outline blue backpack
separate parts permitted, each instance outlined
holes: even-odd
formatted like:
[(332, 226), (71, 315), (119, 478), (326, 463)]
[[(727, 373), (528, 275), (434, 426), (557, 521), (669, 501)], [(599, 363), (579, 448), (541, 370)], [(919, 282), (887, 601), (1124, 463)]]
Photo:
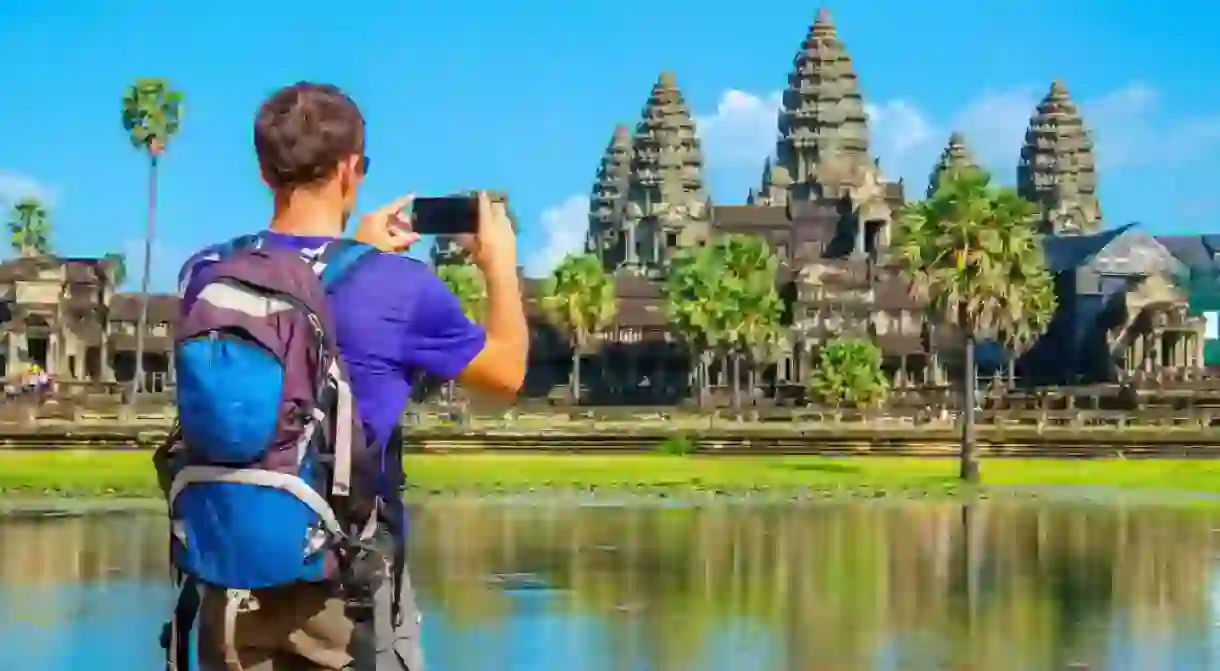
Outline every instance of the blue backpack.
[(365, 440), (327, 305), (327, 294), (376, 249), (342, 239), (306, 253), (264, 247), (261, 236), (245, 236), (207, 250), (184, 270), (184, 286), (198, 273), (202, 283), (174, 329), (178, 425), (162, 457), (171, 529), (170, 555), (182, 593), (166, 633), (167, 669), (187, 669), (190, 629), (198, 603), (199, 584), (227, 590), (225, 637), (229, 654), (235, 659), (233, 626), (237, 613), (258, 608), (249, 590), (335, 579), (354, 555), (366, 549), (378, 527), (381, 459)]

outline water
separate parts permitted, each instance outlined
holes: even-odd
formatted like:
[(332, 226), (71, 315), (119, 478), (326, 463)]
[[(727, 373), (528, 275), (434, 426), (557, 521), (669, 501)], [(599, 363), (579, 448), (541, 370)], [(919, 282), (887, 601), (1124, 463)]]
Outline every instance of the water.
[[(1214, 559), (1220, 515), (1211, 511), (1148, 506), (993, 503), (966, 507), (949, 503), (840, 503), (820, 505), (592, 506), (557, 503), (435, 501), (414, 510), (411, 564), (424, 609), (427, 652), (433, 671), (565, 670), (618, 671), (820, 670), (919, 671), (934, 669), (1164, 671), (1220, 669), (1220, 572)], [(166, 581), (164, 520), (146, 512), (0, 518), (0, 644), (6, 668), (48, 671), (159, 669), (156, 635), (172, 599)]]

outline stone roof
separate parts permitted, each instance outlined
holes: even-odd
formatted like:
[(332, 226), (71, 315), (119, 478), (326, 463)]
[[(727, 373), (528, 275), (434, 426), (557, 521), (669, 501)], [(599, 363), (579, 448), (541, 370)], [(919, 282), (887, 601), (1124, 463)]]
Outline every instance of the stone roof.
[(1191, 235), (1187, 236), (1156, 236), (1156, 240), (1161, 244), (1182, 263), (1193, 270), (1206, 269), (1220, 267), (1220, 261), (1217, 257), (1220, 252), (1220, 235)]
[(0, 263), (0, 282), (29, 281), (38, 279), (40, 272), (57, 267), (64, 267), (64, 280), (71, 283), (105, 282), (106, 272), (112, 261), (102, 258), (80, 257), (59, 257), (48, 255), (16, 258)]
[[(136, 338), (134, 334), (122, 333), (116, 333), (109, 336), (108, 343), (111, 351), (134, 351), (136, 347)], [(164, 336), (149, 336), (144, 337), (144, 349), (148, 352), (163, 352), (172, 349), (172, 338)]]
[(1043, 236), (1042, 243), (1048, 269), (1053, 273), (1060, 273), (1083, 266), (1113, 241), (1135, 225), (1129, 224), (1124, 226), (1095, 234), (1072, 236)]
[[(148, 307), (148, 323), (174, 322), (178, 319), (180, 298), (175, 295), (154, 294), (149, 296)], [(134, 322), (138, 321), (140, 306), (139, 294), (133, 293), (120, 293), (113, 296), (110, 305), (110, 320)]]
[(732, 228), (757, 227), (788, 227), (793, 223), (788, 214), (788, 208), (780, 206), (741, 205), (719, 205), (713, 207), (713, 226), (717, 228), (723, 227)]

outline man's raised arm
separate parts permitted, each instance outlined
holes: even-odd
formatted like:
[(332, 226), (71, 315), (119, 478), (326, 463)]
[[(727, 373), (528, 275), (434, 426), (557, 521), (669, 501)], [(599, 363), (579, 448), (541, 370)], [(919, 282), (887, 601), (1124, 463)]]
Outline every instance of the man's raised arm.
[(485, 325), (486, 339), (483, 349), (458, 376), (464, 386), (508, 398), (514, 397), (524, 382), (528, 352), (528, 330), (524, 313), (521, 288), (517, 270), (516, 237), (503, 203), (491, 203), (485, 191), (478, 194), (479, 232), (473, 238), (461, 241), (483, 274), (487, 291), (487, 305)]

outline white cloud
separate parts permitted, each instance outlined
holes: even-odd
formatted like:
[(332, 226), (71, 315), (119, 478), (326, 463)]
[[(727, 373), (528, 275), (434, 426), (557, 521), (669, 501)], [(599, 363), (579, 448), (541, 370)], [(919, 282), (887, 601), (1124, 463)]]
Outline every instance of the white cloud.
[(38, 199), (45, 205), (50, 206), (55, 198), (52, 190), (31, 177), (14, 171), (0, 169), (0, 205), (10, 205), (24, 198), (32, 197)]
[(542, 213), (540, 236), (536, 248), (525, 255), (525, 270), (528, 275), (536, 277), (546, 275), (569, 253), (581, 250), (584, 246), (588, 227), (589, 201), (588, 196), (572, 195), (560, 203), (548, 208)]
[(777, 135), (777, 115), (780, 107), (782, 93), (778, 91), (760, 97), (740, 90), (730, 89), (721, 95), (715, 112), (707, 115), (696, 115), (695, 122), (705, 156), (712, 157), (720, 166), (729, 165), (747, 167), (752, 170), (761, 169), (762, 158), (773, 152)]

